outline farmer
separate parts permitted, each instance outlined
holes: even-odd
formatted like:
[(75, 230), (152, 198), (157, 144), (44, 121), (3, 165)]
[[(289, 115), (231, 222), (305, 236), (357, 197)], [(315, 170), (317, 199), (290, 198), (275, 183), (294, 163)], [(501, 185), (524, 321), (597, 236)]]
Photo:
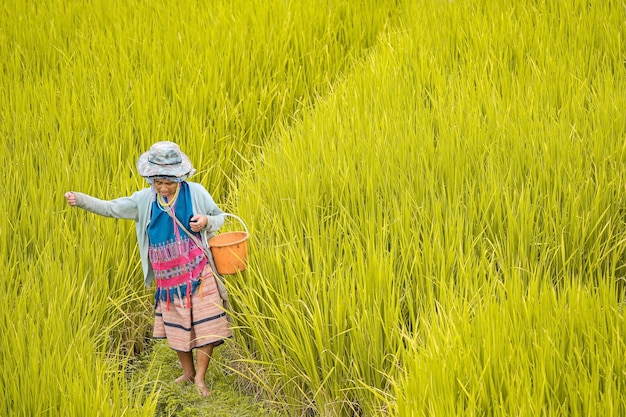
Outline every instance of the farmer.
[[(65, 194), (67, 203), (102, 216), (134, 220), (146, 287), (156, 280), (155, 313), (153, 337), (157, 339), (167, 339), (170, 348), (176, 351), (183, 370), (183, 375), (176, 379), (177, 383), (193, 382), (201, 396), (206, 396), (210, 393), (204, 379), (214, 348), (232, 335), (225, 310), (228, 308), (226, 291), (216, 271), (210, 252), (206, 248), (207, 240), (224, 224), (224, 217), (207, 190), (200, 183), (186, 181), (195, 171), (187, 155), (182, 152), (177, 144), (165, 141), (153, 144), (150, 149), (139, 157), (137, 167), (139, 173), (151, 186), (135, 192), (131, 196), (110, 200), (101, 200), (82, 193), (70, 191)], [(192, 352), (196, 349), (196, 365)]]

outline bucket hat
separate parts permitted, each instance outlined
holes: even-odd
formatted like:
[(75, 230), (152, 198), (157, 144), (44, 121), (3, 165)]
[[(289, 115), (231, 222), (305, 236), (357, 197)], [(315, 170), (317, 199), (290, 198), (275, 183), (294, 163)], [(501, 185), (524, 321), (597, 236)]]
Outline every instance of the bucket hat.
[(150, 150), (142, 154), (137, 161), (137, 168), (140, 175), (145, 178), (165, 177), (181, 181), (192, 175), (195, 171), (188, 156), (182, 152), (177, 144), (169, 141), (155, 142), (151, 147)]

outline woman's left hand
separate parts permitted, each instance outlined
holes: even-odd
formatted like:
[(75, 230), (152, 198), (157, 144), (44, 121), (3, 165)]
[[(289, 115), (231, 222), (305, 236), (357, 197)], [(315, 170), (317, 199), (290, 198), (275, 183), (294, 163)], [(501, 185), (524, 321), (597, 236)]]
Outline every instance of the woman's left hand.
[(192, 231), (194, 232), (198, 232), (202, 230), (206, 227), (208, 223), (208, 219), (207, 216), (203, 215), (194, 215), (190, 220), (190, 226)]

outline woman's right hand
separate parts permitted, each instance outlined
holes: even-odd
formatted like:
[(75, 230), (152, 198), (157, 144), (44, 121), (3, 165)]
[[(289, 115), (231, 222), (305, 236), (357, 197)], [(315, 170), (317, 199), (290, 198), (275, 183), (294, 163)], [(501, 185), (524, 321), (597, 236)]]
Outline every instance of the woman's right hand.
[(68, 205), (73, 206), (77, 205), (76, 204), (76, 196), (74, 192), (68, 191), (64, 195)]

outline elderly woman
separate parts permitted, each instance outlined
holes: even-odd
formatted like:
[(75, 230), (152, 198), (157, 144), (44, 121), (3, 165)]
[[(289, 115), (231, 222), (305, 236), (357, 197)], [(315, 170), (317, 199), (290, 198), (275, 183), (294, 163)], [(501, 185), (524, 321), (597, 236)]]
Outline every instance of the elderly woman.
[[(157, 142), (137, 160), (137, 168), (140, 175), (151, 185), (129, 196), (111, 200), (101, 200), (82, 193), (69, 191), (65, 195), (67, 203), (102, 216), (134, 220), (146, 287), (156, 281), (154, 338), (167, 340), (170, 347), (176, 351), (184, 372), (175, 382), (194, 382), (201, 396), (210, 394), (205, 382), (205, 376), (214, 348), (232, 335), (225, 311), (227, 297), (210, 254), (206, 247), (207, 241), (224, 223), (223, 213), (216, 205), (208, 191), (200, 184), (186, 180), (195, 172), (189, 159), (174, 142)], [(195, 348), (197, 355), (195, 366), (192, 352)]]

